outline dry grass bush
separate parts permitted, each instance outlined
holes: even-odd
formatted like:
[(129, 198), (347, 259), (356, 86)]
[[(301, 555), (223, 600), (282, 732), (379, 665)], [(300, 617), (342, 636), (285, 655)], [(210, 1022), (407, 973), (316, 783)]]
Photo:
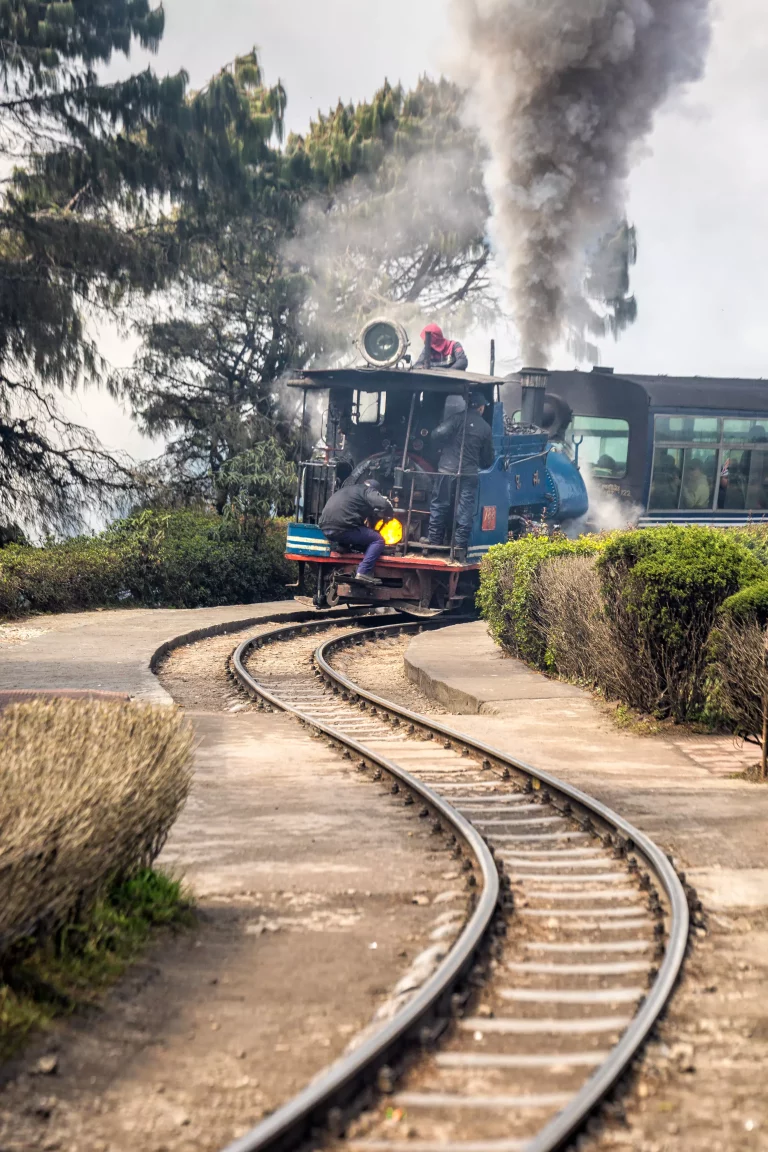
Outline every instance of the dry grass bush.
[(766, 633), (759, 623), (752, 620), (743, 621), (725, 618), (713, 632), (710, 643), (712, 681), (710, 693), (710, 705), (714, 712), (723, 717), (736, 734), (756, 743), (762, 741), (765, 706), (768, 701), (768, 668), (766, 664)]
[(10, 706), (0, 717), (0, 955), (22, 937), (47, 935), (83, 909), (113, 882), (153, 863), (188, 793), (191, 773), (192, 734), (176, 711), (117, 702), (85, 702), (60, 699)]
[(646, 659), (635, 662), (630, 657), (637, 644), (636, 638), (629, 644), (620, 635), (620, 628), (606, 616), (595, 556), (566, 556), (551, 559), (536, 572), (534, 596), (547, 653), (547, 664), (550, 670), (567, 679), (599, 687), (608, 698), (625, 700), (640, 692), (651, 697), (658, 688), (652, 663)]

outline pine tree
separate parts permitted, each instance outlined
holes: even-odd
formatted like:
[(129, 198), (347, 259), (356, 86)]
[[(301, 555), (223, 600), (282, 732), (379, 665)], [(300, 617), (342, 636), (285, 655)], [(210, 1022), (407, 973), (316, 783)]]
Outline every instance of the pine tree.
[(3, 0), (0, 4), (0, 148), (7, 166), (16, 164), (0, 204), (0, 521), (19, 520), (29, 525), (65, 528), (77, 522), (84, 507), (120, 496), (134, 482), (129, 465), (101, 449), (91, 434), (62, 418), (56, 395), (79, 384), (102, 384), (108, 377), (95, 342), (91, 321), (101, 314), (121, 317), (130, 301), (167, 286), (196, 254), (200, 234), (211, 227), (210, 214), (234, 210), (243, 213), (254, 200), (254, 176), (267, 133), (264, 118), (279, 119), (279, 108), (253, 108), (232, 75), (222, 74), (202, 92), (187, 98), (185, 74), (159, 79), (149, 70), (118, 83), (102, 84), (96, 70), (116, 52), (127, 53), (134, 38), (150, 50), (156, 49), (163, 31), (163, 8), (150, 9), (148, 0), (76, 0), (55, 3)]
[(261, 148), (244, 166), (254, 174), (246, 212), (233, 212), (229, 195), (212, 200), (196, 240), (195, 257), (187, 262), (174, 288), (148, 310), (140, 327), (144, 342), (126, 383), (141, 427), (150, 434), (165, 436), (169, 442), (163, 458), (151, 471), (156, 499), (174, 502), (209, 500), (221, 510), (226, 502), (226, 486), (219, 482), (220, 471), (236, 457), (273, 436), (281, 447), (291, 447), (295, 421), (279, 381), (289, 367), (304, 360), (310, 352), (300, 331), (301, 310), (306, 296), (306, 280), (286, 266), (282, 246), (290, 232), (311, 172), (302, 158), (286, 158), (280, 150), (286, 96), (281, 86), (265, 87), (255, 51), (223, 71), (213, 85), (228, 77), (248, 107), (250, 120), (261, 134)]

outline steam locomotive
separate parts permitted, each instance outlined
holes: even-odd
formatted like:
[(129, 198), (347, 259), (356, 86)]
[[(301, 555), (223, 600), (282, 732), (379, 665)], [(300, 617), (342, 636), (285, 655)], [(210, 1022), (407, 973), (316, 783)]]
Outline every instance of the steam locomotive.
[[(345, 604), (392, 607), (418, 615), (432, 615), (456, 608), (475, 593), (480, 561), (490, 547), (534, 529), (547, 531), (584, 517), (588, 508), (587, 491), (577, 463), (545, 425), (546, 372), (530, 369), (521, 373), (522, 403), (518, 421), (505, 417), (498, 377), (445, 369), (411, 367), (408, 336), (402, 326), (385, 318), (367, 323), (356, 344), (364, 363), (357, 366), (299, 372), (288, 384), (303, 391), (302, 429), (308, 403), (320, 398), (324, 422), (322, 447), (300, 465), (294, 519), (289, 528), (285, 558), (299, 563), (299, 588), (304, 586), (307, 564), (312, 575), (313, 602), (317, 609)], [(492, 429), (495, 462), (478, 476), (475, 512), (465, 560), (456, 560), (455, 519), (450, 537), (441, 544), (424, 544), (438, 453), (430, 444), (430, 432), (452, 413), (468, 410), (469, 389), (481, 391), (486, 400), (485, 417)], [(379, 526), (389, 546), (374, 570), (382, 585), (366, 588), (353, 581), (360, 555), (341, 552), (325, 538), (318, 525), (325, 503), (339, 486), (358, 483), (375, 478), (394, 506), (394, 521)]]

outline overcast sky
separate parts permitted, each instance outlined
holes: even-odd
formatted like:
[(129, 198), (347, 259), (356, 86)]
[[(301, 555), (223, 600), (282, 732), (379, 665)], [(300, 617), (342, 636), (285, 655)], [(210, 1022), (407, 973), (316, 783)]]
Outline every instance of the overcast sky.
[[(768, 101), (768, 7), (764, 0), (723, 0), (705, 80), (660, 114), (654, 135), (631, 180), (630, 217), (638, 228), (640, 249), (634, 282), (639, 304), (639, 322), (618, 344), (606, 343), (601, 360), (625, 372), (728, 376), (768, 376)], [(342, 100), (368, 98), (385, 77), (411, 86), (424, 71), (436, 74), (446, 60), (444, 33), (449, 0), (366, 0), (165, 0), (166, 30), (159, 54), (150, 61), (159, 73), (186, 68), (195, 87), (235, 56), (258, 45), (268, 83), (280, 78), (288, 90), (288, 128), (302, 132), (312, 116)], [(89, 392), (80, 411), (107, 443), (146, 456), (153, 446), (139, 437), (127, 416), (105, 397)], [(487, 334), (466, 340), (477, 367), (485, 367)], [(129, 64), (118, 63), (120, 73), (143, 66), (148, 59), (136, 53)], [(106, 350), (118, 363), (127, 361), (128, 349), (110, 344)], [(515, 350), (499, 332), (501, 365)], [(573, 367), (566, 356), (556, 367)]]

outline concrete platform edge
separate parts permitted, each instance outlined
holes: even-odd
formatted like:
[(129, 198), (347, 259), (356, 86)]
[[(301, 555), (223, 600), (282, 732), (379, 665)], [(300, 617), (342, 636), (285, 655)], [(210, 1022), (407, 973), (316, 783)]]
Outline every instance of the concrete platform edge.
[(485, 702), (474, 695), (430, 674), (415, 658), (411, 658), (408, 650), (404, 656), (405, 675), (429, 698), (440, 704), (455, 715), (470, 715), (479, 714), (482, 710), (493, 711)]

